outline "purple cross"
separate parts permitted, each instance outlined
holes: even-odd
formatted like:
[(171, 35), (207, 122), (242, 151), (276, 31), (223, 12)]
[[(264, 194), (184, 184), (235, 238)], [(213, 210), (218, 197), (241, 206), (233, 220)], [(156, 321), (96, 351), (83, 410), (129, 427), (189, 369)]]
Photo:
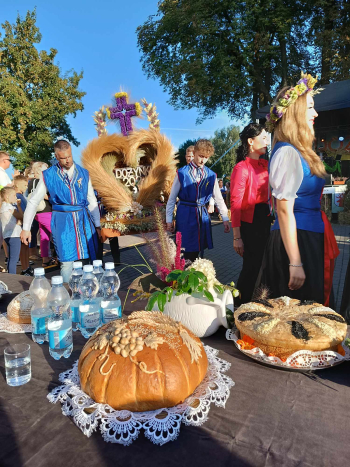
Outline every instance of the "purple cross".
[(125, 136), (129, 136), (127, 134), (133, 130), (132, 125), (131, 118), (137, 115), (136, 111), (135, 104), (128, 104), (125, 97), (117, 97), (116, 100), (116, 107), (109, 107), (110, 115), (110, 119), (119, 119), (122, 134)]

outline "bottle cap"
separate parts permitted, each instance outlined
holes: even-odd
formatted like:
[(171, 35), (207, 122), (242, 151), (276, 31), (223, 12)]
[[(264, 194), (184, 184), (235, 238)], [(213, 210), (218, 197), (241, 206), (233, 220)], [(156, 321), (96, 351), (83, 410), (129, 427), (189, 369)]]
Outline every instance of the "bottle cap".
[(114, 266), (114, 262), (108, 262), (106, 263), (105, 264), (105, 270), (114, 270), (115, 264)]
[(36, 276), (40, 276), (45, 275), (45, 269), (43, 268), (35, 268), (34, 270), (34, 274), (35, 278)]
[(51, 284), (54, 285), (63, 284), (63, 277), (61, 276), (53, 276), (51, 279)]
[(73, 269), (82, 269), (83, 267), (83, 265), (81, 261), (76, 261), (78, 262), (74, 262), (73, 265)]
[(93, 267), (102, 267), (102, 260), (94, 260), (93, 263)]
[(85, 272), (93, 272), (93, 266), (91, 265), (84, 265), (83, 270)]

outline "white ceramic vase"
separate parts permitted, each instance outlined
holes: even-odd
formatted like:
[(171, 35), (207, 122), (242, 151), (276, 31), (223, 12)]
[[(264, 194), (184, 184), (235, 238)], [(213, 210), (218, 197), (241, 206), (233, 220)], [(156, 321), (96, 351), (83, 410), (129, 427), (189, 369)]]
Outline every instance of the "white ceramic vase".
[[(173, 296), (170, 302), (167, 302), (164, 308), (164, 314), (169, 316), (175, 320), (180, 322), (196, 335), (199, 337), (207, 337), (215, 333), (221, 325), (227, 328), (226, 307), (233, 311), (233, 298), (232, 294), (229, 290), (225, 290), (223, 294), (217, 294), (212, 290), (210, 290), (214, 298), (214, 303), (201, 296), (185, 294), (177, 296)], [(159, 311), (157, 304), (153, 308), (154, 311)]]

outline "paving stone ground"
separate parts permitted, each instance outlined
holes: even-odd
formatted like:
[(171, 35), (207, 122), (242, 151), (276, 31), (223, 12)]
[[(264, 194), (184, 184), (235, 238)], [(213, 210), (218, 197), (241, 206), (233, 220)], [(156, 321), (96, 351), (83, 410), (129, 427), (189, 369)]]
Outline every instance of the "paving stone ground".
[[(233, 250), (233, 237), (232, 228), (229, 234), (225, 234), (222, 224), (213, 225), (213, 232), (214, 248), (211, 250), (206, 250), (204, 257), (213, 261), (217, 273), (217, 277), (219, 281), (226, 284), (232, 281), (237, 282), (242, 266), (242, 258)], [(337, 310), (339, 312), (343, 290), (346, 271), (350, 256), (350, 225), (345, 225), (332, 224), (333, 228), (338, 244), (340, 252), (335, 264), (334, 279), (333, 284)], [(130, 265), (134, 265), (144, 263), (137, 250), (133, 247), (129, 247), (121, 250), (121, 262)], [(121, 269), (125, 266), (118, 266), (115, 270), (120, 271), (121, 287), (123, 291), (140, 273), (133, 268)], [(138, 248), (144, 257), (149, 261), (148, 247), (144, 245), (139, 245)], [(140, 271), (147, 272), (146, 268), (137, 266)], [(111, 259), (111, 255), (107, 254), (105, 260)]]

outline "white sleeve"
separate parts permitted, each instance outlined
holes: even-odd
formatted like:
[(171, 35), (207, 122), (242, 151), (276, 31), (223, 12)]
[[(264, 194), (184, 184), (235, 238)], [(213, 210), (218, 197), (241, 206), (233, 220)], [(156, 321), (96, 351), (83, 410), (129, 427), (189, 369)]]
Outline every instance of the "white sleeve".
[(214, 199), (212, 196), (209, 201), (209, 205), (212, 206), (216, 205), (215, 204)]
[(283, 147), (277, 150), (270, 163), (269, 180), (272, 190), (272, 195), (279, 200), (285, 199), (286, 200), (291, 200), (297, 198), (296, 194), (303, 180), (303, 169), (299, 153), (294, 148), (287, 146), (288, 147)]
[(217, 179), (215, 179), (214, 187), (213, 192), (213, 197), (214, 201), (217, 206), (222, 217), (223, 222), (224, 221), (228, 221), (228, 210), (219, 187)]
[(88, 207), (94, 222), (95, 226), (96, 227), (100, 227), (100, 214), (98, 206), (98, 204), (91, 181), (90, 177), (89, 176), (88, 189), (87, 200), (89, 204)]
[(171, 190), (168, 201), (166, 207), (166, 221), (167, 223), (171, 223), (173, 219), (173, 214), (178, 194), (181, 188), (181, 185), (178, 178), (178, 175), (176, 174)]
[(39, 204), (44, 198), (47, 192), (46, 186), (42, 175), (31, 197), (27, 202), (27, 206), (24, 213), (23, 222), (23, 230), (30, 231), (33, 220), (36, 214), (36, 211)]

